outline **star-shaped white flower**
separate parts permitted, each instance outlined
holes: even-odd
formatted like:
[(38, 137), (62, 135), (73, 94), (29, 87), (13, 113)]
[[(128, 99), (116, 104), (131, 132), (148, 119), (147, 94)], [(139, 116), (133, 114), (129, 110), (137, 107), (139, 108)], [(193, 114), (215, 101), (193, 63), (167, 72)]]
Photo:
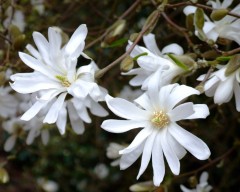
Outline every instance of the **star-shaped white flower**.
[[(37, 49), (30, 45), (26, 47), (31, 54), (31, 55), (20, 52), (19, 55), (24, 63), (34, 70), (34, 72), (26, 73), (20, 73), (12, 75), (10, 79), (14, 82), (11, 85), (13, 89), (20, 93), (26, 94), (27, 93), (37, 93), (38, 95), (37, 100), (29, 110), (24, 113), (21, 119), (27, 121), (31, 119), (42, 110), (48, 109), (42, 122), (51, 124), (58, 121), (65, 122), (66, 120), (66, 113), (65, 107), (67, 104), (65, 101), (67, 94), (71, 95), (75, 99), (77, 99), (81, 102), (91, 103), (93, 106), (98, 106), (98, 104), (92, 104), (94, 102), (103, 101), (107, 91), (96, 83), (94, 76), (98, 68), (94, 62), (89, 57), (83, 53), (87, 31), (87, 27), (83, 24), (78, 27), (66, 45), (62, 46), (62, 39), (60, 31), (50, 27), (48, 30), (48, 41), (40, 32), (34, 32), (33, 37), (37, 47)], [(77, 68), (77, 60), (80, 55), (91, 60), (91, 64)], [(61, 135), (65, 133), (65, 127), (57, 123)], [(108, 113), (103, 109), (100, 110), (105, 112), (100, 115), (102, 116)], [(59, 120), (59, 116), (64, 117), (64, 119)], [(74, 105), (75, 110), (80, 107)], [(73, 117), (79, 119), (81, 116)], [(92, 101), (85, 101), (90, 99)], [(81, 110), (77, 113), (80, 114)], [(73, 116), (75, 114), (69, 114)]]
[[(215, 72), (211, 74), (210, 78), (205, 82), (204, 87), (205, 94), (209, 97), (214, 97), (214, 103), (221, 105), (221, 104), (229, 102), (234, 94), (235, 96), (236, 107), (237, 111), (240, 111), (240, 85), (239, 87), (240, 79), (240, 68), (236, 70), (229, 75), (226, 75), (226, 71), (228, 67), (228, 65), (223, 66), (219, 65), (218, 67), (218, 71)], [(197, 80), (201, 81), (204, 79), (205, 75), (201, 75)]]
[(153, 180), (155, 185), (159, 186), (163, 179), (165, 173), (165, 169), (163, 155), (164, 154), (172, 172), (176, 175), (178, 175), (180, 171), (180, 164), (179, 160), (185, 155), (187, 150), (198, 159), (203, 160), (207, 159), (210, 155), (210, 151), (206, 144), (203, 141), (181, 127), (175, 122), (185, 119), (189, 119), (206, 118), (209, 114), (208, 107), (204, 104), (194, 104), (190, 102), (181, 104), (178, 103), (190, 95), (199, 94), (199, 91), (188, 86), (175, 84), (164, 86), (158, 91), (158, 85), (153, 83), (160, 76), (156, 75), (151, 81), (147, 92), (134, 101), (139, 105), (137, 106), (130, 102), (120, 98), (114, 98), (107, 96), (106, 101), (109, 108), (112, 112), (127, 120), (118, 120), (112, 119), (104, 121), (101, 126), (104, 130), (115, 133), (122, 133), (137, 128), (143, 128), (137, 135), (131, 144), (126, 148), (120, 151), (121, 156), (120, 165), (120, 169), (126, 169), (136, 161), (142, 153), (142, 160), (140, 169), (137, 178), (139, 178), (148, 166), (151, 156), (152, 158), (153, 171), (154, 173)]
[(208, 181), (208, 174), (207, 172), (203, 172), (201, 175), (199, 180), (199, 184), (197, 184), (195, 189), (189, 189), (182, 185), (180, 185), (181, 190), (184, 192), (210, 192), (212, 190), (212, 186), (208, 184), (207, 179)]
[[(132, 79), (130, 81), (130, 85), (135, 86), (141, 86), (142, 89), (145, 90), (148, 88), (149, 80), (153, 77), (155, 73), (161, 73), (161, 82), (160, 87), (169, 84), (175, 77), (184, 72), (184, 70), (175, 64), (169, 57), (163, 54), (172, 53), (176, 55), (183, 55), (183, 49), (179, 45), (174, 43), (169, 45), (165, 47), (160, 51), (157, 45), (154, 34), (149, 34), (142, 37), (147, 48), (137, 45), (130, 54), (131, 58), (138, 57), (137, 62), (140, 68), (136, 68), (129, 71), (130, 72), (123, 73), (123, 75), (137, 75)], [(127, 49), (133, 43), (129, 42)], [(143, 56), (137, 57), (142, 54), (148, 54)]]
[[(218, 38), (219, 37), (235, 41), (236, 42), (240, 45), (240, 32), (239, 34), (240, 26), (240, 19), (237, 18), (229, 15), (227, 15), (220, 20), (218, 21), (211, 21), (211, 18), (210, 20), (206, 14), (205, 17), (205, 21), (204, 23), (203, 30), (208, 39), (212, 39), (215, 43)], [(224, 0), (221, 4), (220, 1), (212, 2), (214, 1), (209, 1), (209, 4), (211, 4), (213, 8), (218, 9), (226, 8), (231, 5), (232, 1), (233, 0)], [(185, 15), (194, 14), (197, 8), (194, 6), (188, 6), (184, 8), (184, 11)], [(229, 12), (237, 14), (240, 12), (240, 4), (239, 4)], [(197, 31), (196, 30), (196, 35), (198, 35)]]

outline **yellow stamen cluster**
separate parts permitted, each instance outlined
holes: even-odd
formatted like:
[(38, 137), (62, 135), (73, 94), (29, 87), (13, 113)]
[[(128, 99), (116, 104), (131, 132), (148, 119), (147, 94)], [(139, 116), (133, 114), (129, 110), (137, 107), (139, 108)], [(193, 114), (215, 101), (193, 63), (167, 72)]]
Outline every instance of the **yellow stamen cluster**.
[(158, 128), (163, 128), (168, 125), (170, 121), (168, 116), (165, 112), (160, 110), (161, 111), (154, 112), (151, 121), (154, 126)]
[(62, 86), (67, 87), (69, 87), (71, 84), (65, 76), (56, 75), (56, 77), (59, 81), (60, 79), (60, 81), (62, 85)]

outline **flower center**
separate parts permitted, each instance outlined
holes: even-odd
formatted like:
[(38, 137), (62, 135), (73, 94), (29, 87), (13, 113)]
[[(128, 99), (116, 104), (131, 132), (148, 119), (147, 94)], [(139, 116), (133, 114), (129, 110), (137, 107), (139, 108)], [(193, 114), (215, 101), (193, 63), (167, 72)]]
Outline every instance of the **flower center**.
[(61, 82), (62, 86), (67, 87), (69, 87), (71, 84), (66, 77), (67, 76), (56, 75), (55, 77)]
[(162, 128), (168, 125), (170, 121), (169, 122), (169, 118), (167, 114), (161, 110), (156, 112), (155, 113), (154, 111), (153, 116), (151, 120), (152, 124), (157, 128)]

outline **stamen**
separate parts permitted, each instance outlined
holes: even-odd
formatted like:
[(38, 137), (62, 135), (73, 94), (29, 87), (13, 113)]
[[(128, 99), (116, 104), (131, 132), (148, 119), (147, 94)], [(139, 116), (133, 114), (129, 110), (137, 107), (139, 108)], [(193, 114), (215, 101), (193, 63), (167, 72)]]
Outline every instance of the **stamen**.
[(163, 128), (168, 125), (170, 121), (169, 122), (169, 118), (166, 113), (160, 110), (161, 111), (154, 112), (153, 114), (153, 118), (151, 120), (152, 124), (156, 127), (159, 128)]
[(69, 87), (71, 84), (65, 76), (56, 75), (55, 77), (59, 80), (60, 80), (60, 81), (62, 85), (62, 86), (67, 87)]

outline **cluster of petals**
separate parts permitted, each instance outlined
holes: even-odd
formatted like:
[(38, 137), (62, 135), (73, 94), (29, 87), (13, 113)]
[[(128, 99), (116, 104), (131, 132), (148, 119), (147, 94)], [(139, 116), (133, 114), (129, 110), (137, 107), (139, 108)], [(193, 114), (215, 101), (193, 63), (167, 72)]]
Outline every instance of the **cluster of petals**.
[(194, 189), (189, 189), (182, 185), (180, 185), (180, 187), (182, 191), (183, 192), (209, 192), (213, 189), (211, 185), (209, 185), (207, 181), (208, 179), (208, 174), (207, 172), (203, 172), (200, 177), (199, 182), (196, 186), (196, 188)]
[[(155, 35), (150, 33), (150, 34), (143, 36), (143, 38), (146, 48), (141, 46), (136, 45), (130, 55), (133, 58), (138, 57), (137, 62), (140, 67), (132, 69), (128, 72), (122, 74), (125, 75), (137, 75), (129, 81), (130, 85), (135, 86), (141, 86), (141, 89), (146, 90), (148, 86), (150, 80), (156, 72), (161, 74), (161, 83), (159, 83), (159, 86), (163, 86), (171, 83), (174, 78), (180, 74), (184, 72), (184, 70), (175, 64), (168, 56), (163, 54), (172, 53), (178, 55), (183, 55), (183, 49), (179, 45), (174, 43), (164, 47), (161, 52), (158, 47), (156, 42)], [(129, 41), (129, 46), (128, 44), (127, 49), (131, 46), (132, 42)]]
[[(240, 36), (239, 32), (240, 28), (240, 19), (237, 18), (233, 16), (227, 15), (220, 20), (218, 21), (211, 21), (211, 20), (206, 14), (205, 16), (205, 20), (203, 28), (203, 30), (208, 39), (212, 39), (215, 43), (219, 37), (231, 40), (237, 42), (240, 46)], [(225, 9), (229, 7), (232, 4), (233, 0), (225, 0), (221, 3), (219, 0), (215, 1), (209, 1), (208, 4), (213, 5), (211, 6), (215, 9)], [(185, 15), (194, 14), (197, 8), (194, 6), (188, 6), (184, 8), (184, 11)], [(238, 4), (235, 8), (230, 11), (230, 13), (233, 13), (238, 14), (240, 11), (240, 4)], [(198, 35), (197, 31), (196, 30), (196, 35)]]
[(146, 169), (152, 156), (152, 162), (154, 177), (153, 178), (154, 185), (159, 186), (163, 179), (165, 173), (164, 156), (172, 172), (176, 175), (178, 175), (180, 171), (180, 164), (179, 160), (185, 156), (187, 150), (198, 159), (203, 160), (207, 159), (210, 155), (210, 151), (206, 144), (200, 139), (184, 129), (176, 123), (178, 120), (205, 118), (209, 115), (208, 107), (204, 104), (194, 104), (190, 102), (179, 104), (182, 100), (191, 95), (200, 94), (196, 89), (184, 85), (172, 84), (164, 86), (159, 89), (156, 81), (159, 79), (160, 75), (156, 73), (150, 81), (147, 91), (132, 103), (126, 100), (119, 98), (113, 98), (110, 96), (106, 96), (106, 101), (109, 108), (116, 115), (127, 120), (108, 119), (104, 121), (101, 126), (105, 130), (114, 133), (122, 133), (137, 128), (143, 128), (128, 147), (120, 151), (121, 156), (120, 163), (120, 168), (125, 169), (132, 165), (140, 156), (142, 154), (141, 166), (137, 178), (139, 178)]
[[(240, 111), (240, 88), (239, 84), (240, 80), (240, 69), (238, 69), (233, 72), (229, 75), (227, 77), (226, 72), (228, 65), (223, 66), (219, 65), (217, 71), (211, 74), (211, 75), (207, 81), (205, 82), (204, 87), (205, 94), (210, 97), (214, 97), (214, 102), (217, 104), (222, 105), (220, 104), (226, 103), (230, 101), (234, 93), (235, 97), (236, 107), (237, 111)], [(206, 75), (206, 74), (200, 76), (197, 80), (202, 81)]]
[[(83, 122), (92, 122), (87, 111), (88, 106), (94, 114), (100, 116), (107, 116), (107, 111), (98, 104), (99, 101), (103, 101), (107, 91), (96, 83), (94, 76), (98, 68), (94, 62), (89, 57), (83, 53), (87, 31), (86, 25), (82, 24), (75, 31), (68, 42), (64, 46), (62, 41), (61, 30), (51, 27), (48, 30), (48, 41), (40, 32), (34, 32), (33, 36), (37, 49), (31, 45), (27, 45), (27, 49), (31, 55), (22, 52), (18, 53), (22, 61), (35, 71), (27, 73), (19, 73), (15, 74), (10, 77), (13, 82), (11, 85), (14, 90), (22, 94), (37, 93), (37, 100), (23, 115), (20, 119), (28, 121), (38, 114), (40, 111), (45, 111), (45, 117), (42, 122), (51, 124), (56, 123), (61, 134), (65, 133), (67, 118), (67, 112), (68, 110), (71, 124), (75, 132), (81, 134), (84, 130), (84, 126)], [(90, 64), (78, 67), (78, 57), (82, 56), (89, 60)], [(66, 99), (67, 95), (69, 95), (72, 99)]]

